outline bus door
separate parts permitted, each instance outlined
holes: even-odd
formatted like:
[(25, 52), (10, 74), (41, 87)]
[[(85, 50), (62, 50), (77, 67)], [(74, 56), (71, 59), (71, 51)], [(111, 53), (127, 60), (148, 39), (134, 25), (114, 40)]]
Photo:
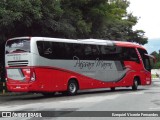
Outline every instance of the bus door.
[[(146, 78), (149, 77), (151, 77), (151, 70), (155, 62), (155, 58), (153, 56), (146, 54), (144, 56), (144, 66), (147, 71), (146, 74)], [(149, 71), (149, 75), (148, 73)]]
[(144, 75), (146, 82), (146, 84), (151, 84), (151, 70), (153, 66), (153, 64), (155, 61), (153, 60), (155, 60), (153, 56), (146, 54), (144, 54), (142, 58), (143, 59), (143, 63), (145, 70), (144, 68), (143, 72), (145, 76)]

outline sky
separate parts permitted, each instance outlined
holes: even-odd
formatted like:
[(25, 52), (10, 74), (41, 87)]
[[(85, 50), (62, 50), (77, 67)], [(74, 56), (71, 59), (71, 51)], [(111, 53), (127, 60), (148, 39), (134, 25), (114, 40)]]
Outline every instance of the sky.
[(160, 0), (127, 0), (130, 1), (130, 5), (128, 9), (129, 14), (130, 12), (134, 14), (133, 15), (138, 17), (139, 19), (137, 24), (133, 28), (133, 30), (137, 30), (136, 29), (145, 31), (145, 36), (148, 37), (148, 45), (147, 43), (144, 47), (149, 51), (150, 54), (152, 51), (156, 51), (160, 50), (160, 12), (159, 14), (160, 8)]

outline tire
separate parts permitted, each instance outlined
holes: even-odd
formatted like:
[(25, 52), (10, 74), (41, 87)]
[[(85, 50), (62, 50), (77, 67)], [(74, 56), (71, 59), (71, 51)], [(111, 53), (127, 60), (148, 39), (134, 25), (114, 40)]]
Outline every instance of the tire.
[(47, 92), (46, 93), (42, 93), (43, 96), (48, 97), (53, 97), (55, 94), (55, 92), (50, 92), (52, 93)]
[(138, 88), (138, 80), (135, 78), (133, 82), (132, 90), (137, 90)]
[(111, 91), (115, 91), (115, 87), (111, 87), (111, 89), (110, 87)]
[(77, 94), (78, 86), (77, 82), (74, 80), (70, 80), (68, 84), (67, 93), (67, 95), (72, 96)]

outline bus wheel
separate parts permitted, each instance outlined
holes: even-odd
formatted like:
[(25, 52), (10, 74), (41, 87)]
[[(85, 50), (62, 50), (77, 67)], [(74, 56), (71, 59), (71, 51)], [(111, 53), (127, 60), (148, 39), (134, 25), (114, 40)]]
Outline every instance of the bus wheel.
[(47, 92), (46, 93), (42, 93), (43, 96), (48, 97), (53, 97), (55, 94), (55, 92), (50, 92), (52, 93)]
[(138, 88), (138, 80), (135, 78), (133, 82), (132, 90), (137, 90)]
[(110, 87), (111, 91), (115, 91), (115, 87), (111, 87), (111, 89)]
[(72, 95), (71, 96), (76, 94), (78, 89), (78, 83), (74, 80), (70, 80), (68, 84), (67, 93), (68, 95)]

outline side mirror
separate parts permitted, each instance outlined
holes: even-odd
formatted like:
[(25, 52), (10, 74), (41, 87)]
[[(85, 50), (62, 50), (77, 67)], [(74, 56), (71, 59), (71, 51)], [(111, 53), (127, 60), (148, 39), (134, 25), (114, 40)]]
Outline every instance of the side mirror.
[(152, 58), (149, 58), (152, 70), (156, 62), (156, 60)]
[(149, 58), (151, 69), (153, 68), (156, 62), (156, 58), (152, 55), (144, 54), (149, 57)]

